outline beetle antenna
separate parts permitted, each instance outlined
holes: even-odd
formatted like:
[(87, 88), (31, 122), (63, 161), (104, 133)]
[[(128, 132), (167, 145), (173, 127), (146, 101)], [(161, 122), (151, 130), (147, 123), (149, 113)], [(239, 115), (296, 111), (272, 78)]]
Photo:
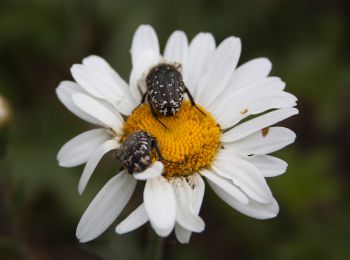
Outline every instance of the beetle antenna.
[(176, 162), (162, 158), (160, 159), (163, 161), (165, 161), (170, 163), (179, 164), (180, 165), (185, 163), (182, 162)]

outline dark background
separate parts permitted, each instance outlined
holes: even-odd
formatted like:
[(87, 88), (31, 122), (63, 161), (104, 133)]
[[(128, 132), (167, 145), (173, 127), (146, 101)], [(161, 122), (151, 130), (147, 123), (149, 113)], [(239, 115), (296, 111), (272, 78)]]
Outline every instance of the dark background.
[[(114, 225), (96, 241), (80, 245), (75, 238), (75, 229), (80, 217), (95, 194), (116, 171), (115, 161), (108, 155), (98, 167), (83, 197), (77, 194), (77, 184), (83, 167), (67, 169), (58, 167), (56, 160), (57, 150), (70, 138), (92, 127), (72, 115), (56, 98), (55, 89), (60, 81), (71, 78), (68, 68), (90, 54), (102, 55), (127, 81), (131, 67), (129, 52), (132, 36), (138, 25), (148, 23), (155, 27), (162, 47), (173, 30), (183, 29), (190, 39), (200, 31), (212, 31), (218, 43), (230, 35), (241, 37), (243, 46), (240, 64), (256, 57), (269, 57), (274, 65), (272, 73), (287, 82), (287, 90), (299, 98), (300, 115), (288, 120), (285, 124), (297, 133), (296, 143), (276, 154), (290, 164), (286, 174), (268, 181), (281, 207), (279, 217), (266, 221), (254, 220), (235, 211), (223, 202), (207, 187), (201, 214), (207, 225), (204, 233), (193, 236), (188, 246), (179, 245), (173, 234), (164, 241), (164, 259), (350, 259), (350, 203), (349, 180), (350, 118), (349, 114), (350, 86), (350, 1), (280, 1), (276, 0), (226, 1), (159, 1), (151, 3), (132, 1), (48, 1), (0, 1), (0, 95), (6, 97), (12, 108), (12, 120), (6, 128), (1, 129), (2, 155), (0, 162), (0, 259), (131, 259), (141, 256), (147, 246), (148, 225), (133, 233), (121, 236), (114, 234)], [(139, 203), (134, 199), (124, 211), (119, 221)]]

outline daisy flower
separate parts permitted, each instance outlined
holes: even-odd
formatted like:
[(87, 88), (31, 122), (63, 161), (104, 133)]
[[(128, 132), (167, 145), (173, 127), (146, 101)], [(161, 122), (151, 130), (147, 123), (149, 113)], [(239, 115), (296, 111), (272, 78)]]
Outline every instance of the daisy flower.
[[(71, 140), (62, 147), (57, 156), (60, 166), (71, 167), (86, 163), (79, 184), (79, 192), (82, 193), (95, 168), (104, 154), (119, 147), (123, 139), (136, 131), (143, 130), (155, 137), (165, 160), (161, 163), (154, 163), (146, 170), (153, 173), (128, 174), (125, 169), (109, 180), (93, 200), (83, 215), (77, 228), (76, 235), (80, 242), (86, 242), (96, 238), (108, 228), (119, 215), (133, 194), (138, 179), (145, 179), (143, 203), (116, 227), (116, 233), (122, 234), (136, 229), (149, 221), (156, 233), (163, 237), (168, 236), (175, 228), (175, 235), (180, 243), (188, 243), (192, 232), (202, 232), (206, 226), (199, 214), (205, 190), (204, 178), (217, 195), (230, 206), (244, 214), (257, 219), (266, 219), (275, 217), (280, 210), (264, 178), (280, 175), (286, 171), (287, 163), (268, 154), (272, 153), (294, 142), (295, 134), (288, 128), (271, 126), (299, 112), (295, 107), (297, 98), (284, 91), (286, 85), (280, 78), (268, 76), (271, 70), (271, 62), (265, 58), (257, 58), (237, 67), (241, 49), (241, 42), (239, 38), (229, 37), (216, 46), (214, 38), (211, 33), (199, 33), (189, 42), (184, 32), (176, 31), (170, 36), (161, 56), (158, 40), (154, 29), (148, 25), (141, 25), (135, 32), (131, 46), (132, 68), (128, 84), (102, 58), (95, 56), (86, 57), (82, 63), (73, 65), (71, 71), (75, 82), (63, 81), (57, 89), (57, 94), (62, 103), (73, 113), (82, 119), (100, 127), (81, 134)], [(145, 88), (145, 79), (151, 69), (161, 64), (180, 64), (183, 81), (193, 96), (199, 111), (186, 100), (177, 114), (169, 117), (158, 116), (167, 127), (160, 124), (152, 114), (148, 103), (140, 104)]]

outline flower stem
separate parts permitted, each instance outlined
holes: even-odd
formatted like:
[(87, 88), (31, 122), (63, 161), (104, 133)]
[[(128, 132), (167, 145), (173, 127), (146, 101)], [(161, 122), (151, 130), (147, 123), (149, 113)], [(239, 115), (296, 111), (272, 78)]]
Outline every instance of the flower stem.
[(162, 259), (163, 247), (164, 239), (158, 236), (150, 226), (148, 233), (148, 244), (146, 250), (146, 259), (149, 260), (160, 260)]

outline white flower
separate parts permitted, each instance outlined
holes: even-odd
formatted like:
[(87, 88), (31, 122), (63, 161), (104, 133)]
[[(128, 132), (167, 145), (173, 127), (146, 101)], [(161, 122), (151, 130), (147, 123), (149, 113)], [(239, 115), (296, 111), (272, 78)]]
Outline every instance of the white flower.
[[(182, 175), (171, 171), (172, 168), (165, 163), (154, 163), (146, 173), (130, 175), (124, 170), (117, 174), (104, 186), (91, 203), (81, 219), (76, 234), (81, 243), (94, 239), (106, 230), (116, 219), (131, 197), (137, 182), (135, 178), (146, 179), (142, 204), (116, 227), (116, 232), (120, 234), (134, 230), (149, 221), (159, 236), (168, 236), (174, 228), (177, 239), (182, 243), (188, 243), (192, 232), (202, 232), (206, 226), (199, 215), (205, 188), (203, 176), (216, 194), (232, 207), (246, 215), (260, 219), (274, 218), (280, 210), (266, 182), (265, 177), (272, 177), (285, 173), (288, 163), (268, 155), (294, 142), (295, 134), (287, 128), (271, 126), (297, 113), (295, 97), (284, 91), (285, 83), (276, 77), (269, 77), (271, 62), (265, 58), (255, 59), (237, 67), (241, 49), (240, 38), (229, 37), (217, 46), (211, 33), (199, 33), (189, 44), (183, 31), (175, 31), (166, 43), (164, 55), (161, 56), (157, 37), (153, 28), (148, 25), (142, 25), (137, 29), (132, 42), (131, 53), (133, 66), (128, 85), (101, 57), (91, 56), (83, 60), (82, 64), (73, 65), (71, 72), (76, 82), (62, 81), (57, 90), (57, 94), (62, 103), (73, 113), (82, 119), (103, 128), (88, 131), (74, 138), (62, 147), (58, 154), (59, 164), (64, 167), (71, 167), (86, 163), (79, 185), (79, 193), (83, 191), (92, 173), (103, 155), (110, 151), (118, 148), (125, 129), (136, 127), (143, 128), (142, 124), (137, 125), (135, 118), (143, 117), (147, 120), (152, 120), (150, 115), (143, 114), (148, 105), (134, 111), (141, 101), (139, 86), (144, 87), (144, 80), (150, 69), (160, 63), (181, 64), (185, 84), (192, 94), (197, 104), (208, 114), (198, 121), (200, 131), (195, 131), (190, 134), (182, 133), (193, 126), (181, 126), (188, 121), (176, 122), (190, 116), (191, 107), (185, 104), (177, 116), (164, 118), (170, 126), (177, 125), (181, 134), (172, 140), (170, 134), (165, 136), (171, 140), (170, 148), (180, 144), (178, 156), (185, 159), (189, 152), (192, 165), (184, 165), (190, 169)], [(164, 129), (155, 124), (146, 130), (152, 132), (162, 146), (162, 135), (156, 134)], [(209, 134), (201, 135), (201, 120), (208, 122)], [(210, 138), (208, 145), (214, 143), (214, 148), (204, 148), (203, 143), (205, 138)], [(193, 146), (201, 148), (203, 153), (193, 153)], [(180, 139), (190, 137), (194, 132), (198, 135), (192, 139)], [(198, 167), (198, 158), (206, 162)], [(253, 118), (243, 122), (249, 115)], [(197, 145), (194, 141), (203, 138)], [(128, 116), (127, 123), (123, 119)], [(162, 152), (167, 153), (165, 147)]]

